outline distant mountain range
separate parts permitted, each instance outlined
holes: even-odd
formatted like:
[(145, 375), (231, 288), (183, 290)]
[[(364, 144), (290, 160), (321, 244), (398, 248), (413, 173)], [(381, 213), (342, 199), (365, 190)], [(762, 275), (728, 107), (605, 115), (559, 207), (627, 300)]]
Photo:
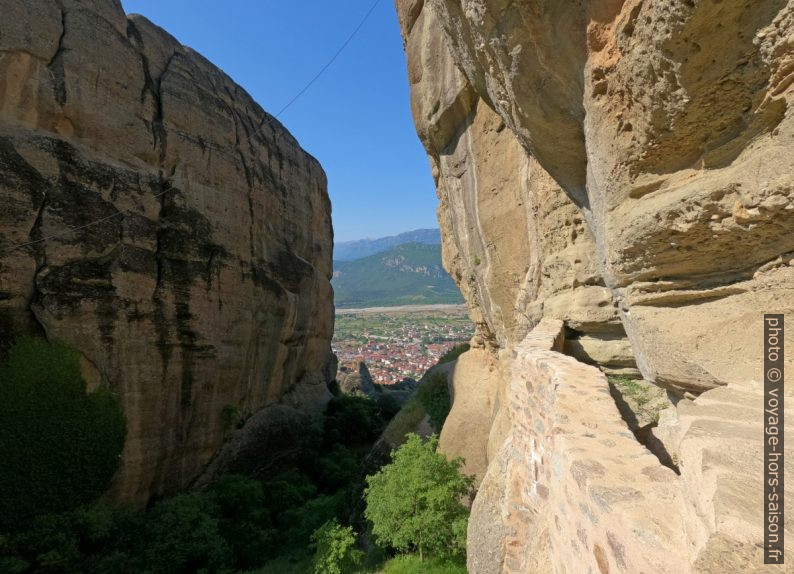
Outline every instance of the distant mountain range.
[(440, 229), (419, 229), (392, 236), (375, 239), (365, 239), (336, 243), (334, 247), (334, 261), (349, 261), (362, 258), (407, 243), (417, 243), (435, 245), (441, 245)]
[(349, 308), (422, 304), (454, 304), (463, 303), (463, 299), (457, 286), (441, 265), (441, 245), (411, 242), (362, 258), (351, 261), (335, 261), (332, 283), (334, 289), (336, 306)]

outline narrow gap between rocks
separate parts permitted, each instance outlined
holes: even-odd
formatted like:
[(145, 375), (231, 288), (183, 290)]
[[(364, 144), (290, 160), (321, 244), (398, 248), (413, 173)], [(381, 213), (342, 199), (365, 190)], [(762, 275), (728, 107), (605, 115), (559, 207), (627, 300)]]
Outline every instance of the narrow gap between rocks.
[(661, 464), (680, 474), (677, 462), (653, 431), (657, 427), (661, 411), (674, 405), (666, 390), (642, 378), (621, 325), (616, 325), (610, 330), (586, 333), (566, 327), (565, 353), (581, 362), (597, 367), (607, 376), (610, 393), (622, 417), (638, 441), (660, 460)]

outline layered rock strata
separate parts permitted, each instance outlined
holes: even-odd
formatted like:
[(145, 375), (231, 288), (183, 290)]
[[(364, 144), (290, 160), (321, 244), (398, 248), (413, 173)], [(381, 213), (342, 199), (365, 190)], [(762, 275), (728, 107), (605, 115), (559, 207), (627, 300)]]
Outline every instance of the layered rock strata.
[(325, 383), (333, 324), (330, 207), (323, 170), (279, 123), (218, 68), (141, 16), (126, 16), (118, 0), (2, 1), (0, 36), (0, 332), (5, 341), (28, 331), (66, 342), (82, 353), (91, 385), (108, 385), (121, 399), (127, 419), (127, 441), (112, 491), (115, 497), (138, 502), (185, 486), (206, 466), (228, 433), (224, 412), (237, 412), (243, 420), (268, 405), (283, 401), (292, 408), (319, 407), (329, 398)]
[[(441, 443), (451, 454), (469, 456), (482, 483), (470, 522), (469, 569), (473, 572), (692, 572), (762, 571), (760, 513), (761, 394), (763, 313), (793, 311), (794, 121), (790, 104), (794, 94), (794, 2), (653, 2), (645, 0), (569, 2), (486, 0), (396, 0), (406, 50), (413, 116), (436, 182), (446, 267), (460, 285), (478, 328), (474, 342), (482, 356), (466, 370), (464, 355), (452, 375), (456, 396)], [(572, 359), (529, 343), (549, 321), (562, 320), (555, 348), (607, 372), (637, 374), (669, 391), (678, 408), (666, 411), (654, 433), (681, 473), (679, 478), (659, 463), (637, 466), (638, 457), (649, 456), (622, 422), (602, 376)], [(630, 500), (595, 498), (588, 484), (592, 476), (600, 489), (637, 483), (645, 516), (632, 514)], [(590, 450), (603, 471), (574, 473), (574, 464)], [(619, 515), (628, 513), (635, 528), (617, 533)], [(640, 471), (646, 467), (665, 484), (656, 489)], [(543, 498), (536, 487), (546, 472), (551, 477)], [(571, 412), (575, 395), (590, 396), (594, 396)], [(476, 421), (476, 433), (466, 432), (465, 420)], [(794, 336), (789, 328), (785, 345), (794, 349)], [(598, 536), (587, 529), (604, 526)]]
[[(475, 308), (475, 318), (502, 342), (501, 332), (523, 335), (522, 318), (561, 315), (552, 292), (558, 287), (604, 286), (603, 300), (615, 302), (640, 370), (645, 378), (679, 392), (699, 392), (729, 383), (742, 384), (755, 375), (754, 361), (762, 352), (758, 332), (734, 327), (759, 322), (758, 310), (792, 311), (790, 259), (794, 250), (791, 149), (794, 125), (791, 113), (794, 16), (792, 2), (688, 2), (594, 1), (576, 4), (536, 1), (517, 6), (503, 0), (398, 2), (408, 59), (414, 117), (438, 181), (446, 260)], [(582, 297), (571, 295), (562, 306), (572, 312)], [(731, 332), (729, 344), (711, 334)], [(591, 297), (582, 307), (592, 309), (596, 299)], [(526, 264), (537, 275), (524, 276)], [(520, 195), (527, 187), (530, 201)]]
[(494, 350), (520, 340), (543, 316), (564, 319), (571, 332), (570, 339), (581, 338), (580, 348), (600, 359), (605, 345), (620, 365), (630, 370), (634, 365), (633, 355), (626, 353), (625, 335), (616, 304), (599, 271), (595, 240), (581, 211), (486, 101), (481, 98), (456, 63), (437, 11), (422, 2), (397, 2), (397, 6), (404, 35), (411, 92), (411, 105), (418, 133), (427, 150), (440, 202), (438, 213), (442, 233), (444, 265), (462, 289), (477, 329), (476, 340)]

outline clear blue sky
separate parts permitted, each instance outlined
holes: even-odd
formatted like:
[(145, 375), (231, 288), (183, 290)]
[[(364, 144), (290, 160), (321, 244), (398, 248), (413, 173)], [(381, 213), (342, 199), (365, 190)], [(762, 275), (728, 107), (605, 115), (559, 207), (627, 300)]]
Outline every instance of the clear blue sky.
[[(436, 198), (428, 160), (418, 139), (411, 119), (406, 65), (393, 0), (380, 0), (368, 21), (325, 74), (279, 118), (307, 151), (320, 161), (328, 176), (336, 241), (391, 235), (411, 229), (437, 227)], [(215, 0), (122, 0), (126, 12), (142, 14), (223, 69), (270, 113), (276, 113), (326, 64), (372, 5), (375, 0), (345, 0), (337, 3), (324, 0), (237, 0), (222, 2)]]

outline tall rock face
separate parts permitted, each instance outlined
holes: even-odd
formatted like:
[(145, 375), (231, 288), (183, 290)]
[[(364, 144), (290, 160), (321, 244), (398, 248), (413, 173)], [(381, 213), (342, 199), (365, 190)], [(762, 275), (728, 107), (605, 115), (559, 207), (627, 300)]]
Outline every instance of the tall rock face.
[[(448, 161), (455, 161), (458, 171), (497, 157), (500, 175), (517, 181), (481, 180), (495, 170), (484, 163), (477, 168), (478, 182), (459, 181), (465, 189), (477, 185), (481, 204), (489, 185), (495, 194), (520, 184), (538, 187), (544, 170), (588, 223), (578, 242), (589, 241), (598, 276), (616, 303), (640, 369), (648, 379), (678, 391), (701, 391), (728, 383), (742, 383), (756, 374), (752, 358), (761, 355), (761, 339), (752, 329), (734, 330), (732, 325), (758, 322), (758, 310), (792, 311), (790, 254), (794, 249), (794, 207), (791, 151), (794, 123), (790, 106), (794, 49), (791, 2), (774, 0), (759, 6), (753, 2), (656, 2), (597, 0), (581, 3), (531, 2), (517, 6), (505, 0), (399, 2), (414, 93), (412, 103), (418, 127), (437, 171), (443, 220), (458, 217), (444, 206), (446, 195), (457, 195), (444, 180), (458, 176)], [(471, 113), (476, 101), (508, 127), (517, 158), (524, 154), (539, 167), (523, 178), (518, 160), (501, 150)], [(724, 361), (725, 342), (711, 333), (735, 330), (729, 347), (736, 360)], [(545, 213), (540, 218), (557, 239), (566, 233)], [(519, 203), (500, 196), (499, 203), (516, 218)], [(484, 276), (469, 259), (461, 276)], [(484, 231), (482, 243), (498, 251), (498, 239)], [(552, 282), (564, 275), (555, 269), (548, 276)], [(496, 318), (496, 324), (510, 327), (510, 320)]]
[(280, 400), (303, 409), (327, 400), (325, 382), (333, 325), (330, 207), (323, 170), (295, 139), (219, 69), (141, 16), (126, 16), (118, 0), (1, 0), (0, 43), (0, 335), (6, 341), (20, 333), (33, 332), (68, 343), (82, 353), (90, 385), (107, 384), (121, 397), (129, 432), (112, 493), (118, 498), (142, 502), (153, 494), (172, 491), (191, 482), (212, 458), (227, 435), (223, 412), (233, 410), (245, 418)]
[[(794, 110), (794, 2), (591, 0), (579, 2), (484, 0), (396, 0), (406, 50), (413, 116), (436, 180), (445, 265), (459, 284), (478, 328), (474, 356), (459, 361), (452, 374), (455, 402), (440, 439), (443, 450), (476, 461), (467, 467), (482, 481), (470, 522), (469, 566), (470, 572), (690, 572), (762, 571), (761, 506), (755, 493), (761, 492), (763, 313), (794, 312)], [(670, 391), (678, 406), (663, 413), (656, 433), (681, 473), (677, 474), (635, 448), (613, 402), (600, 400), (609, 391), (605, 377), (580, 362), (596, 364), (605, 372), (634, 372)], [(629, 499), (640, 512), (621, 523)], [(794, 345), (791, 328), (785, 344)]]
[(594, 237), (581, 211), (489, 104), (477, 92), (456, 63), (449, 41), (444, 37), (439, 11), (421, 2), (397, 2), (398, 12), (404, 33), (411, 90), (411, 105), (419, 134), (428, 152), (440, 202), (438, 214), (442, 232), (444, 264), (466, 296), (472, 318), (478, 327), (477, 339), (494, 350), (522, 339), (543, 316), (564, 319), (575, 336), (620, 342), (625, 336), (614, 300), (599, 271)]

